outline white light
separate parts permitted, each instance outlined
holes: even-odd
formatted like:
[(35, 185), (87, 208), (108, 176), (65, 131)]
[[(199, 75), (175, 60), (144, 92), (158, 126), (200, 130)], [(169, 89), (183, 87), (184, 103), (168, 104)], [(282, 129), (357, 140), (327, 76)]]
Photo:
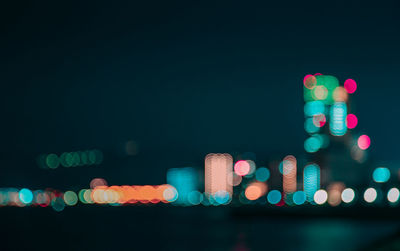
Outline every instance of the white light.
[(342, 192), (341, 197), (343, 202), (348, 203), (352, 202), (355, 196), (355, 194), (354, 190), (350, 188), (347, 188)]
[(368, 188), (364, 193), (364, 200), (369, 203), (371, 203), (375, 201), (377, 197), (377, 191), (373, 188)]
[(327, 200), (328, 196), (328, 194), (325, 190), (321, 189), (322, 190), (318, 190), (314, 195), (314, 199), (315, 203), (319, 204), (320, 205), (324, 204)]
[(387, 194), (387, 198), (389, 202), (394, 203), (398, 201), (400, 194), (400, 193), (399, 189), (395, 188), (391, 188), (388, 192)]

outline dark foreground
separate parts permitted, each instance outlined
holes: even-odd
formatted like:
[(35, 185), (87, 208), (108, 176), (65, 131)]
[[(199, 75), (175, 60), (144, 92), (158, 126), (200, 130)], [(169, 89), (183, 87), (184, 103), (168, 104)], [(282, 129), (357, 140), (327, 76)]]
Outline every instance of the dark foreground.
[(308, 213), (306, 208), (295, 212), (255, 210), (251, 208), (244, 209), (214, 208), (197, 207), (193, 208), (181, 208), (164, 206), (150, 207), (111, 207), (83, 206), (70, 208), (58, 213), (49, 208), (0, 208), (1, 221), (0, 250), (232, 250), (237, 251), (260, 250), (389, 250), (400, 249), (400, 220), (395, 216), (395, 211), (373, 210), (358, 213), (354, 210), (349, 214), (340, 213), (320, 214)]

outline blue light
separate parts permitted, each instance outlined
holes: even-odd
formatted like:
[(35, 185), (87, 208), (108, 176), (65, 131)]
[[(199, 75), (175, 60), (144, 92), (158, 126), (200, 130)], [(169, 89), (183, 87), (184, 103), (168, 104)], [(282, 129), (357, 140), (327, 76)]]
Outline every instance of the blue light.
[(324, 114), (325, 112), (325, 106), (323, 102), (321, 101), (313, 101), (311, 102), (307, 102), (304, 107), (304, 111), (305, 115), (312, 117), (313, 116), (317, 114)]
[(307, 201), (312, 202), (315, 193), (320, 187), (320, 169), (318, 165), (314, 164), (309, 164), (304, 168), (303, 175), (303, 180), (304, 190), (306, 197)]
[(293, 194), (293, 202), (297, 205), (302, 205), (306, 200), (306, 194), (302, 191), (298, 191)]
[(264, 167), (261, 167), (257, 169), (255, 175), (257, 180), (261, 182), (264, 182), (268, 180), (270, 176), (270, 172), (268, 168)]
[(192, 191), (196, 191), (197, 187), (197, 182), (198, 182), (196, 170), (190, 167), (185, 168), (172, 168), (167, 171), (167, 183), (175, 187), (179, 195), (177, 200), (173, 203), (183, 205), (191, 205), (189, 200), (189, 196)]
[(230, 200), (230, 194), (226, 191), (220, 190), (215, 193), (214, 196), (213, 196), (216, 203), (216, 205), (227, 204), (229, 204)]
[(346, 103), (342, 102), (336, 102), (331, 106), (330, 115), (331, 118), (330, 123), (330, 132), (335, 136), (343, 136), (347, 131), (346, 120), (347, 112), (347, 108)]
[(373, 173), (373, 180), (378, 183), (383, 183), (387, 182), (390, 178), (390, 172), (388, 168), (382, 167), (378, 167), (380, 168), (376, 168)]
[(280, 202), (282, 198), (281, 192), (280, 192), (277, 190), (273, 190), (269, 192), (267, 198), (268, 202), (272, 204), (276, 204)]
[(307, 118), (305, 121), (304, 127), (306, 132), (311, 134), (314, 133), (319, 132), (320, 128), (316, 126), (315, 125), (313, 121), (313, 118)]
[(24, 188), (19, 191), (19, 198), (22, 203), (26, 204), (30, 204), (32, 202), (33, 198), (33, 194), (29, 189), (25, 188)]

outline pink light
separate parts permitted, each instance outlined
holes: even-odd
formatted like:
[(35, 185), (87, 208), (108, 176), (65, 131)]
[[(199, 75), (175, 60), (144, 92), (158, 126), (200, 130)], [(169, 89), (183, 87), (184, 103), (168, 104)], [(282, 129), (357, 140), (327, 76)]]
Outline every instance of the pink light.
[(237, 161), (234, 167), (234, 170), (237, 175), (244, 176), (248, 174), (250, 170), (250, 164), (248, 162), (244, 160)]
[(345, 88), (347, 92), (351, 94), (355, 92), (357, 88), (357, 86), (356, 82), (352, 79), (347, 79), (344, 83), (344, 88)]
[(322, 127), (324, 126), (326, 122), (326, 118), (324, 114), (318, 114), (313, 116), (313, 124), (317, 127)]
[(319, 73), (315, 73), (314, 76), (320, 76), (324, 74)]
[(315, 77), (313, 75), (309, 74), (305, 76), (303, 80), (304, 86), (309, 89), (313, 89), (316, 85), (317, 81)]
[(361, 135), (358, 139), (358, 142), (357, 142), (360, 149), (365, 150), (369, 148), (370, 146), (370, 142), (371, 144), (369, 136), (365, 135)]
[(348, 114), (346, 118), (346, 124), (349, 129), (352, 129), (356, 127), (358, 123), (358, 117), (357, 119), (356, 115), (352, 114)]

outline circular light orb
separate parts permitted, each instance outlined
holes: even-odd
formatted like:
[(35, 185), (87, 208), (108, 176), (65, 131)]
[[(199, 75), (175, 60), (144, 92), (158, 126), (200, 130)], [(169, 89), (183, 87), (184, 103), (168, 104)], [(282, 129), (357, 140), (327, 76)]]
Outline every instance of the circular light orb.
[(344, 189), (341, 195), (341, 198), (344, 203), (350, 203), (354, 200), (355, 196), (355, 194), (354, 190), (350, 188), (345, 188), (347, 189)]
[(248, 200), (257, 200), (262, 194), (261, 188), (259, 186), (251, 185), (245, 189), (245, 195)]
[(60, 163), (60, 161), (57, 155), (55, 154), (50, 154), (48, 155), (47, 155), (46, 159), (46, 163), (49, 168), (54, 169), (58, 167)]
[(388, 168), (384, 167), (377, 167), (373, 172), (373, 180), (378, 183), (383, 183), (387, 182), (390, 178), (390, 170)]
[(365, 150), (369, 148), (371, 143), (370, 140), (369, 136), (365, 135), (362, 135), (358, 138), (357, 143), (359, 148), (363, 150)]
[(170, 186), (169, 187), (165, 189), (163, 193), (163, 197), (165, 200), (169, 202), (173, 202), (177, 200), (178, 198), (178, 193), (176, 189), (174, 187)]
[(310, 74), (309, 74), (305, 76), (303, 81), (304, 85), (307, 89), (313, 89), (316, 85), (317, 82), (316, 77)]
[(353, 129), (357, 126), (358, 122), (358, 117), (357, 119), (356, 115), (352, 114), (348, 114), (346, 117), (346, 125), (349, 129)]
[(387, 200), (392, 203), (396, 203), (399, 200), (400, 192), (398, 188), (392, 188), (388, 191), (387, 196)]
[(267, 198), (268, 202), (275, 205), (276, 204), (280, 202), (282, 198), (282, 195), (280, 191), (276, 190), (273, 190), (268, 193)]
[(256, 180), (261, 181), (259, 182), (264, 182), (268, 180), (270, 176), (270, 172), (268, 168), (264, 167), (261, 167), (257, 169), (255, 173)]
[(248, 162), (244, 160), (240, 160), (235, 163), (234, 170), (237, 175), (243, 176), (247, 175), (250, 171), (250, 166), (249, 162)]
[(377, 197), (377, 191), (373, 188), (368, 188), (364, 193), (364, 200), (369, 203), (371, 203), (375, 201)]
[(304, 145), (305, 150), (310, 153), (313, 153), (318, 151), (321, 147), (322, 143), (318, 137), (316, 137), (312, 136), (305, 140)]
[(203, 200), (203, 194), (198, 191), (191, 191), (188, 195), (188, 200), (191, 205), (199, 205)]
[(306, 196), (305, 192), (301, 191), (296, 191), (293, 195), (293, 201), (296, 205), (300, 205), (304, 204), (306, 200)]
[(326, 203), (327, 199), (328, 199), (328, 195), (327, 191), (326, 191), (322, 189), (321, 189), (316, 192), (315, 191), (314, 198), (314, 202), (319, 205), (321, 205), (325, 203)]
[(76, 205), (78, 201), (78, 197), (75, 192), (71, 191), (68, 191), (64, 193), (64, 198), (63, 196), (66, 205), (71, 206), (72, 206)]
[(355, 92), (357, 88), (357, 86), (356, 82), (352, 79), (347, 79), (344, 83), (344, 88), (345, 88), (347, 92), (351, 94)]
[(26, 204), (30, 204), (32, 202), (33, 198), (33, 193), (31, 192), (32, 191), (26, 188), (24, 188), (20, 190), (18, 194), (19, 199), (22, 203)]
[(325, 86), (321, 85), (317, 86), (313, 89), (313, 95), (316, 100), (325, 100), (327, 98), (328, 94), (328, 90)]
[(105, 179), (101, 178), (94, 178), (90, 183), (90, 188), (94, 189), (95, 188), (98, 186), (107, 186), (107, 183)]
[(227, 204), (229, 203), (231, 198), (229, 193), (228, 192), (223, 190), (219, 190), (214, 194), (213, 198), (217, 204), (218, 205), (223, 204)]
[(314, 115), (312, 119), (313, 120), (313, 124), (317, 127), (319, 128), (324, 126), (326, 122), (326, 118), (324, 114), (316, 114), (318, 115)]
[(333, 98), (335, 102), (347, 102), (348, 98), (348, 94), (344, 88), (340, 86), (336, 87), (333, 93)]

